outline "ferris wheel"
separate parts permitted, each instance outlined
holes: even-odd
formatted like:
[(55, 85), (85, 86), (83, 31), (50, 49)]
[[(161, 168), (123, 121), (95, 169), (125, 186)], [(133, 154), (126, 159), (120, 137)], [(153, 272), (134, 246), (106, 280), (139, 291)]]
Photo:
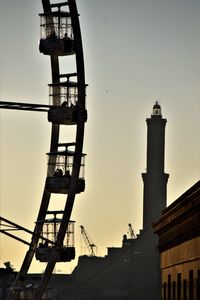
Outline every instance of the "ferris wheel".
[[(0, 102), (0, 109), (12, 109), (38, 111), (46, 111), (48, 114), (48, 120), (51, 124), (51, 133), (50, 148), (47, 154), (48, 158), (47, 173), (42, 199), (32, 235), (31, 241), (20, 270), (12, 287), (11, 288), (7, 300), (24, 299), (26, 293), (25, 284), (28, 271), (34, 257), (41, 262), (46, 262), (46, 267), (44, 272), (37, 284), (37, 288), (32, 289), (31, 299), (45, 299), (44, 292), (47, 287), (54, 268), (57, 262), (68, 262), (75, 258), (75, 250), (74, 245), (69, 243), (69, 237), (73, 230), (74, 222), (70, 220), (71, 215), (76, 194), (83, 192), (85, 188), (84, 169), (84, 161), (85, 155), (83, 151), (84, 127), (87, 120), (87, 113), (85, 105), (86, 88), (84, 66), (83, 52), (81, 34), (78, 14), (75, 0), (51, 4), (49, 0), (42, 0), (43, 11), (40, 15), (40, 39), (39, 50), (42, 54), (50, 57), (52, 81), (49, 85), (49, 97), (50, 101), (49, 105), (44, 105), (14, 102)], [(71, 56), (75, 56), (74, 72), (60, 73), (60, 60), (61, 55), (66, 61), (66, 66)], [(55, 194), (60, 194), (65, 195), (65, 204), (63, 209), (53, 210), (49, 209), (50, 205), (54, 200)], [(73, 126), (75, 129), (73, 138), (66, 136), (66, 140), (60, 139), (60, 129), (63, 125), (66, 129), (66, 133)], [(5, 219), (1, 217), (1, 221), (9, 221)], [(17, 224), (10, 222), (12, 226)]]

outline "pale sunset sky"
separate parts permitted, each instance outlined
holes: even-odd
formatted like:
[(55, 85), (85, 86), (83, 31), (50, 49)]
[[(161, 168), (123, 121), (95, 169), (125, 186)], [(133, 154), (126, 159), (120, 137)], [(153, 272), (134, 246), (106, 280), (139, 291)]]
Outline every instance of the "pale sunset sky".
[[(105, 256), (107, 247), (121, 246), (122, 236), (128, 231), (128, 223), (132, 223), (137, 234), (142, 226), (143, 185), (141, 175), (146, 169), (146, 124), (145, 119), (151, 115), (153, 106), (156, 100), (161, 105), (163, 118), (167, 118), (165, 157), (165, 172), (170, 174), (168, 185), (168, 205), (200, 179), (200, 0), (76, 0), (79, 12), (84, 52), (87, 89), (87, 99), (88, 121), (86, 125), (83, 153), (87, 153), (85, 172), (86, 186), (85, 192), (77, 196), (71, 218), (76, 221), (76, 238), (77, 255), (84, 254), (80, 234), (80, 225), (84, 225), (98, 248), (98, 255)], [(0, 215), (32, 230), (36, 219), (43, 191), (46, 174), (47, 153), (49, 149), (51, 127), (47, 120), (47, 113), (0, 110)], [(41, 54), (38, 49), (40, 34), (40, 20), (38, 14), (42, 12), (41, 0), (0, 0), (0, 100), (48, 104), (48, 85), (51, 81), (50, 58)], [(0, 268), (5, 261), (11, 261), (15, 268), (19, 270), (28, 246), (4, 236), (0, 236)], [(57, 268), (63, 272), (71, 272), (74, 264), (60, 264)], [(62, 57), (61, 66), (66, 73), (71, 71), (72, 62), (68, 63)], [(41, 272), (44, 268), (44, 264), (34, 262), (30, 271)], [(58, 197), (56, 206), (61, 201)]]

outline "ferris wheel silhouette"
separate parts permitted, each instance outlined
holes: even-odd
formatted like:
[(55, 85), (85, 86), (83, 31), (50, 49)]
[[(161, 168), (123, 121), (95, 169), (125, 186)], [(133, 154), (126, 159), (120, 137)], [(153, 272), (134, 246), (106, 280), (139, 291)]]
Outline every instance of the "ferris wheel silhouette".
[[(86, 89), (83, 52), (81, 34), (79, 21), (79, 17), (75, 0), (51, 4), (49, 0), (42, 0), (43, 11), (40, 15), (40, 39), (39, 50), (41, 53), (50, 57), (52, 81), (49, 85), (49, 105), (34, 104), (26, 103), (0, 101), (0, 109), (10, 109), (36, 111), (44, 111), (48, 113), (48, 120), (51, 124), (51, 133), (50, 148), (47, 154), (48, 158), (47, 173), (44, 189), (38, 214), (33, 232), (30, 231), (0, 216), (0, 221), (17, 229), (24, 230), (32, 234), (30, 243), (23, 241), (19, 238), (14, 237), (21, 242), (27, 243), (29, 247), (16, 278), (7, 298), (8, 300), (21, 299), (26, 295), (26, 289), (25, 284), (29, 268), (35, 255), (36, 259), (41, 262), (46, 262), (46, 266), (45, 270), (37, 284), (37, 288), (33, 287), (31, 291), (31, 299), (41, 299), (47, 287), (54, 268), (57, 262), (68, 262), (75, 258), (75, 249), (72, 241), (70, 243), (70, 237), (74, 232), (74, 222), (70, 220), (76, 194), (83, 192), (85, 188), (84, 169), (84, 161), (85, 155), (83, 151), (84, 127), (87, 120), (87, 113), (85, 105)], [(74, 72), (60, 74), (60, 63), (59, 59), (62, 55), (66, 61), (66, 66), (70, 56), (75, 56), (74, 68)], [(51, 203), (53, 203), (55, 194), (60, 194), (65, 195), (65, 204), (63, 209), (53, 210), (49, 209)], [(66, 131), (73, 126), (75, 128), (74, 133), (74, 137), (70, 140), (66, 133), (66, 141), (60, 140), (60, 131), (61, 125), (65, 127)], [(9, 236), (15, 237), (5, 229), (1, 229), (1, 232)]]

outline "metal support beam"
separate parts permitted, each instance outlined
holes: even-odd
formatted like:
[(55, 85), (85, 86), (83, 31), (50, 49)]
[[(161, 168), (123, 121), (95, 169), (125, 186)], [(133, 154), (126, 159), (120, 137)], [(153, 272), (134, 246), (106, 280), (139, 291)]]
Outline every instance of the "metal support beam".
[[(30, 243), (8, 232), (11, 231), (20, 231), (20, 230), (30, 234), (33, 236), (37, 236), (44, 241), (46, 241), (51, 244), (53, 245), (56, 243), (42, 236), (34, 234), (35, 233), (11, 221), (0, 216), (0, 228), (4, 227), (3, 226), (7, 228), (3, 229), (0, 229), (0, 233), (2, 233), (19, 241), (25, 244), (30, 245)], [(7, 224), (2, 224), (2, 221), (6, 223)]]
[(18, 110), (35, 111), (44, 112), (48, 112), (48, 110), (52, 107), (56, 107), (54, 106), (42, 104), (36, 104), (26, 103), (16, 102), (0, 101), (0, 109), (11, 109)]

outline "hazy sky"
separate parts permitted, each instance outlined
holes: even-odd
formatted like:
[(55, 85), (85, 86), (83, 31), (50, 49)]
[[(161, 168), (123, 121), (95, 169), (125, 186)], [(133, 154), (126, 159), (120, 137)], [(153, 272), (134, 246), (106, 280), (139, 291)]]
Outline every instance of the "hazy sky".
[[(163, 117), (167, 117), (166, 139), (165, 172), (170, 174), (168, 186), (168, 205), (199, 179), (200, 175), (200, 57), (200, 1), (196, 0), (77, 0), (83, 41), (86, 73), (86, 81), (89, 85), (87, 92), (88, 121), (86, 127), (84, 150), (87, 154), (86, 165), (86, 192), (76, 197), (72, 219), (76, 221), (76, 242), (78, 255), (81, 251), (80, 240), (80, 225), (84, 225), (98, 247), (98, 255), (106, 255), (106, 246), (120, 246), (123, 234), (127, 232), (129, 222), (137, 233), (142, 225), (142, 208), (143, 186), (141, 174), (146, 169), (146, 124), (145, 119), (151, 115), (153, 103), (158, 100), (161, 105)], [(45, 113), (11, 111), (1, 110), (0, 115), (0, 214), (5, 217), (28, 228), (33, 229), (42, 196), (46, 173), (46, 157), (45, 153), (49, 151), (50, 127)], [(38, 14), (42, 12), (41, 0), (1, 0), (0, 5), (0, 99), (5, 100), (48, 104), (48, 85), (51, 81), (49, 57), (40, 54), (38, 48), (40, 22)], [(0, 264), (9, 260), (18, 270), (28, 247), (6, 237), (0, 236)], [(43, 264), (33, 264), (32, 271), (40, 271), (44, 269)], [(69, 73), (71, 66), (62, 59), (62, 69)], [(67, 264), (56, 267), (64, 272), (69, 272), (71, 267)]]

